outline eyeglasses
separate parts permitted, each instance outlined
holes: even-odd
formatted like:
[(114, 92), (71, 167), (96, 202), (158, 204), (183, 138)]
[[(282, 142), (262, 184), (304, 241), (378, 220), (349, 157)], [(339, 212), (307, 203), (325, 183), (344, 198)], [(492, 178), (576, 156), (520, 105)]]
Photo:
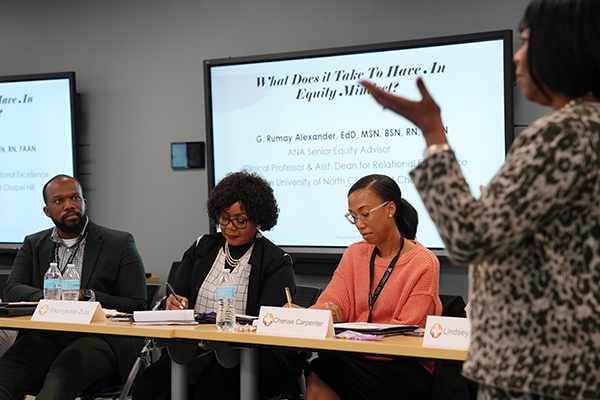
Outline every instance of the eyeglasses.
[(363, 222), (367, 222), (369, 218), (371, 213), (389, 203), (391, 201), (387, 201), (370, 210), (362, 212), (357, 215), (352, 215), (354, 214), (350, 213), (345, 214), (345, 218), (352, 224), (356, 224), (356, 220), (357, 218), (361, 220)]
[(218, 216), (218, 221), (221, 226), (227, 226), (231, 222), (234, 226), (235, 227), (239, 229), (245, 229), (249, 220), (250, 219), (244, 219), (234, 218), (232, 219), (222, 214)]

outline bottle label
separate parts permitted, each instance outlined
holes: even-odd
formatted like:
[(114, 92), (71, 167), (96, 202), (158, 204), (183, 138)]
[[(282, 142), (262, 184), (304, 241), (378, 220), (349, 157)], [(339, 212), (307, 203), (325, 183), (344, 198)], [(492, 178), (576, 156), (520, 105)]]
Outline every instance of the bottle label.
[(217, 287), (216, 290), (216, 294), (217, 298), (220, 298), (225, 297), (223, 298), (235, 297), (235, 287)]
[(79, 290), (80, 288), (80, 281), (76, 280), (64, 280), (62, 286), (63, 290)]
[(46, 279), (48, 280), (44, 280), (44, 289), (57, 289), (62, 287), (62, 283), (61, 280), (57, 279)]

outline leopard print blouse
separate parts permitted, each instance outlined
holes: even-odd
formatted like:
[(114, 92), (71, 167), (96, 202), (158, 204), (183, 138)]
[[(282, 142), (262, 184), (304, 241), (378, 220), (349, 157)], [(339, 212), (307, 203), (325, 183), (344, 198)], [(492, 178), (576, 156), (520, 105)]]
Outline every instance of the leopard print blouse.
[(555, 398), (574, 399), (600, 399), (600, 105), (596, 103), (570, 104), (536, 121), (516, 139), (503, 166), (484, 190), (479, 201), (473, 198), (451, 150), (432, 155), (411, 172), (411, 176), (446, 245), (450, 260), (461, 265), (471, 264), (469, 272), (472, 332), (471, 348), (463, 368), (464, 376), (485, 385)]

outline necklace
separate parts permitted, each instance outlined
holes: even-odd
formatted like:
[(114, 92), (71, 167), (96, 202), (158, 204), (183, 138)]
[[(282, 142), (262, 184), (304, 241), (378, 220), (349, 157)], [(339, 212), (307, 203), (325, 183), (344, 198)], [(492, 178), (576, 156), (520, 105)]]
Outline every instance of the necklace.
[(254, 246), (254, 242), (252, 245), (246, 252), (243, 256), (237, 259), (234, 259), (230, 254), (228, 242), (225, 242), (225, 246), (224, 248), (226, 257), (226, 261), (231, 267), (235, 268), (240, 264), (241, 260), (252, 252)]

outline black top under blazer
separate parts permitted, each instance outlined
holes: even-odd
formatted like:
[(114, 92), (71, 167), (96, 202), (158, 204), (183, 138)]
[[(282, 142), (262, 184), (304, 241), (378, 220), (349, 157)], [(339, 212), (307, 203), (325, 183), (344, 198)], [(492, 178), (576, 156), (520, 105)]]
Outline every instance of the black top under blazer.
[[(246, 311), (247, 315), (257, 316), (261, 306), (282, 306), (288, 302), (285, 293), (285, 287), (289, 287), (293, 295), (295, 291), (295, 274), (291, 256), (278, 247), (266, 238), (261, 236), (256, 238), (255, 245), (249, 260), (251, 266)], [(177, 293), (187, 297), (193, 306), (200, 288), (213, 265), (219, 251), (225, 243), (225, 239), (221, 233), (203, 236), (186, 251), (177, 272), (174, 287)]]

